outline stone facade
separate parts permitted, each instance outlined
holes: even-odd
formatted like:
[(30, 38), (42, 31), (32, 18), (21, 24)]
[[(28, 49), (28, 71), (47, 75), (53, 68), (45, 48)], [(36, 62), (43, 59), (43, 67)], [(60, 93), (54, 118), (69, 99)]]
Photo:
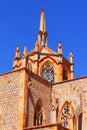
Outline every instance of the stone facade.
[(20, 75), (18, 71), (17, 72), (13, 72), (1, 75), (0, 76), (0, 130), (15, 130), (17, 129), (18, 119), (18, 111), (19, 97), (20, 89), (19, 91), (19, 86), (21, 81), (20, 79)]
[(44, 11), (42, 8), (40, 22), (40, 27), (37, 40), (36, 41), (34, 49), (30, 52), (27, 52), (27, 49), (25, 45), (24, 49), (23, 54), (24, 55), (20, 56), (20, 49), (18, 46), (16, 49), (15, 56), (13, 62), (13, 67), (11, 72), (3, 74), (0, 75), (0, 130), (26, 130), (35, 129), (64, 130), (86, 130), (87, 128), (87, 77), (83, 77), (74, 79), (74, 74), (73, 65), (74, 67), (73, 59), (73, 55), (71, 51), (69, 57), (69, 62), (68, 60), (64, 58), (62, 51), (62, 46), (61, 42), (59, 42), (58, 47), (58, 52), (55, 52), (48, 47), (48, 34), (46, 28), (46, 24)]
[(33, 126), (34, 118), (34, 109), (36, 102), (39, 98), (42, 100), (44, 114), (44, 118), (43, 123), (44, 124), (50, 123), (50, 115), (51, 97), (51, 84), (44, 80), (40, 77), (39, 77), (28, 70), (24, 68), (19, 70), (14, 71), (1, 75), (0, 76), (0, 130), (22, 130), (23, 127), (30, 126), (28, 127)]
[[(77, 78), (72, 80), (60, 83), (54, 84), (52, 88), (54, 100), (57, 98), (58, 99), (58, 103), (57, 103), (59, 111), (58, 112), (58, 122), (60, 122), (61, 115), (64, 105), (66, 102), (70, 103), (73, 109), (72, 116), (71, 120), (72, 124), (70, 122), (69, 126), (66, 126), (69, 128), (73, 130), (73, 129), (76, 130), (80, 130), (78, 129), (85, 130), (87, 129), (87, 77), (80, 77), (82, 78)], [(82, 120), (79, 120), (79, 118), (81, 114), (82, 112)], [(81, 126), (80, 128), (78, 127)]]
[(28, 126), (30, 127), (34, 126), (34, 111), (36, 103), (38, 100), (39, 99), (40, 99), (42, 103), (43, 115), (43, 120), (42, 124), (44, 125), (46, 124), (50, 124), (50, 115), (51, 101), (51, 97), (52, 93), (51, 95), (52, 90), (51, 88), (51, 84), (39, 77), (38, 78), (36, 74), (35, 76), (32, 72), (32, 74), (30, 74), (29, 80), (31, 83), (29, 87), (29, 91), (28, 98), (29, 98), (28, 103), (30, 107), (28, 107), (28, 114), (29, 112), (28, 119)]

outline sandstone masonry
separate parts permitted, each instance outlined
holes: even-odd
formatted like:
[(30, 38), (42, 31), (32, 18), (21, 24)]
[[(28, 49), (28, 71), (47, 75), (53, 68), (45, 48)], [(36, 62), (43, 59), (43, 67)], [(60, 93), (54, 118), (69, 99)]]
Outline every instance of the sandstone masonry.
[(21, 83), (20, 79), (20, 75), (18, 70), (17, 72), (13, 72), (1, 75), (0, 76), (0, 130), (17, 130), (18, 118), (18, 109), (19, 101), (19, 97), (20, 89), (19, 91), (20, 81)]

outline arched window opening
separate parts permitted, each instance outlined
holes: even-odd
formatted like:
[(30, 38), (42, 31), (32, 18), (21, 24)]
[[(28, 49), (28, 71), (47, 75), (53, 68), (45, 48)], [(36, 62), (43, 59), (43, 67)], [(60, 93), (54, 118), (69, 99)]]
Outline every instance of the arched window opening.
[(47, 80), (52, 83), (54, 83), (54, 70), (52, 65), (48, 62), (44, 64), (41, 70), (41, 74), (42, 78), (46, 79)]
[(73, 126), (73, 122), (74, 112), (73, 108), (72, 108), (70, 103), (66, 102), (62, 110), (60, 118), (60, 124), (66, 128), (67, 128), (71, 129)]
[(78, 118), (78, 130), (82, 130), (82, 113), (81, 113)]
[(42, 104), (40, 99), (39, 99), (36, 104), (34, 112), (34, 126), (41, 125), (42, 125), (43, 114), (42, 111)]
[(68, 80), (68, 78), (66, 70), (63, 68), (63, 80)]
[(63, 109), (62, 111), (61, 118), (61, 124), (65, 127), (67, 127), (68, 123), (67, 118), (68, 120), (69, 112), (69, 104), (66, 104)]
[(58, 121), (58, 110), (59, 112), (58, 107), (57, 105), (56, 112), (56, 121)]

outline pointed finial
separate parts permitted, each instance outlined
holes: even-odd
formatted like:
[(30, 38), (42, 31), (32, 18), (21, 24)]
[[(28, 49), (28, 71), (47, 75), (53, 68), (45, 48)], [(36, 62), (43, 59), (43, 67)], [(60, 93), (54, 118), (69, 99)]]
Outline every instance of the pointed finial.
[(26, 43), (24, 47), (23, 55), (26, 55), (27, 54), (27, 50)]
[(74, 57), (72, 52), (71, 50), (69, 56), (70, 59), (70, 63), (73, 63), (73, 57)]
[(41, 13), (40, 22), (40, 26), (39, 31), (44, 32), (46, 31), (46, 25), (45, 16), (44, 9), (42, 9)]
[(15, 58), (20, 58), (20, 50), (19, 46), (16, 47)]
[(70, 67), (71, 75), (71, 79), (75, 78), (74, 77), (74, 68), (73, 57), (74, 57), (72, 53), (72, 52), (71, 50), (69, 56), (71, 66), (70, 64)]
[(58, 44), (58, 54), (62, 54), (62, 43), (60, 41)]

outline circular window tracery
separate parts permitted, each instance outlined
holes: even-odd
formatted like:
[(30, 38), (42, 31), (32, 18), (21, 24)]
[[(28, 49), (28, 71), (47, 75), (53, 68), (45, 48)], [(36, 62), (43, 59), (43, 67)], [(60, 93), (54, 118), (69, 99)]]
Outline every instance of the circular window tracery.
[(73, 108), (70, 103), (66, 102), (63, 108), (62, 109), (60, 119), (60, 124), (65, 127), (68, 128), (70, 128), (70, 122), (72, 121), (73, 124), (73, 120), (74, 114), (75, 113)]

